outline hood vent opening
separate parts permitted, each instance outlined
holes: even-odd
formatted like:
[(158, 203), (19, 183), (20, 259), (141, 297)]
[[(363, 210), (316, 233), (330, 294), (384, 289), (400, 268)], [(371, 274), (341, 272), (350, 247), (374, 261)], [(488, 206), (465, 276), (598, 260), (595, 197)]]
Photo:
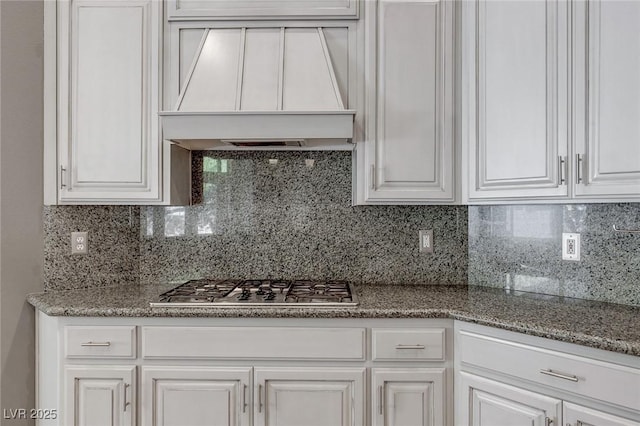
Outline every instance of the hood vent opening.
[(286, 147), (300, 147), (304, 146), (304, 140), (255, 140), (251, 141), (249, 140), (245, 141), (233, 140), (221, 140), (222, 143), (238, 147)]
[(349, 149), (352, 136), (355, 111), (345, 110), (324, 33), (323, 28), (211, 28), (205, 30), (174, 111), (160, 112), (164, 137), (191, 149), (213, 149), (269, 147), (332, 149)]

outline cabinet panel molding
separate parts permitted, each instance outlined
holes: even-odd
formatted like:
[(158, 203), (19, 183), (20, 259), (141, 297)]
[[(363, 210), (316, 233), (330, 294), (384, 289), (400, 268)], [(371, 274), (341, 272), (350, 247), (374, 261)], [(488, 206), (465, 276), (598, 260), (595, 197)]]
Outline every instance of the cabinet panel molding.
[(358, 165), (359, 190), (365, 194), (356, 198), (365, 203), (427, 204), (453, 202), (455, 198), (454, 177), (455, 173), (454, 118), (455, 2), (437, 0), (403, 1), (379, 0), (365, 3), (365, 79), (367, 88), (365, 114), (367, 118), (365, 142), (357, 149), (365, 151)]
[(637, 37), (637, 29), (640, 22), (640, 5), (636, 2), (591, 0), (587, 2), (577, 2), (575, 7), (574, 54), (575, 74), (574, 89), (575, 95), (574, 132), (577, 166), (576, 181), (576, 196), (581, 197), (595, 196), (610, 197), (640, 196), (640, 129), (637, 118), (640, 114), (640, 43)]
[(568, 17), (567, 2), (562, 0), (506, 2), (483, 0), (463, 2), (463, 54), (462, 63), (463, 82), (462, 109), (469, 109), (465, 114), (463, 138), (469, 152), (469, 199), (538, 196), (568, 197), (567, 174), (568, 139), (567, 134), (568, 116)]

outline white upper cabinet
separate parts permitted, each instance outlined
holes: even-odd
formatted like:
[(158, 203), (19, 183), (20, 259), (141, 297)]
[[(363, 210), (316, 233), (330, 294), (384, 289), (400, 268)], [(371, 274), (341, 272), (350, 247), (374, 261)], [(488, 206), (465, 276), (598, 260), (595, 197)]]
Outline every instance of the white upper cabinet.
[(440, 0), (399, 1), (380, 0), (365, 2), (364, 30), (365, 34), (365, 138), (357, 147), (357, 186), (356, 203), (417, 204), (450, 203), (455, 200), (454, 95), (454, 42), (455, 2)]
[(161, 202), (165, 198), (161, 178), (170, 176), (169, 166), (163, 173), (163, 153), (170, 167), (171, 146), (162, 144), (157, 113), (160, 105), (162, 41), (162, 3), (154, 0), (60, 0), (46, 4), (45, 125), (45, 203), (128, 204)]
[(609, 1), (592, 0), (574, 2), (574, 69), (575, 77), (573, 86), (574, 98), (574, 133), (576, 162), (578, 167), (576, 171), (576, 197), (628, 198), (640, 196), (640, 39), (637, 32), (640, 25), (640, 1)]
[(462, 137), (468, 174), (464, 180), (468, 202), (552, 200), (583, 202), (627, 201), (640, 199), (640, 103), (640, 38), (636, 35), (640, 21), (640, 2), (620, 0), (593, 1), (537, 0), (513, 1), (474, 0), (462, 2)]
[(569, 56), (567, 51), (568, 19), (566, 1), (548, 0), (509, 1), (476, 0), (462, 2), (463, 12), (462, 35), (463, 52), (462, 63), (463, 87), (462, 103), (463, 119), (462, 138), (468, 149), (469, 199), (568, 196), (566, 161), (569, 151), (567, 133)]

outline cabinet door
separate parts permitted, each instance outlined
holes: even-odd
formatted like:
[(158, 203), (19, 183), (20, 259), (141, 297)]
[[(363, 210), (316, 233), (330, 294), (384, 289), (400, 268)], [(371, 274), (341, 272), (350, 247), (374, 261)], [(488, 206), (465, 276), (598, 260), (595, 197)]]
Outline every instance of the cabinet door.
[(255, 368), (255, 426), (360, 426), (364, 424), (364, 369), (358, 368)]
[(372, 422), (374, 426), (430, 426), (445, 425), (446, 411), (445, 400), (445, 368), (439, 368), (425, 369), (414, 368), (410, 369), (372, 369), (372, 400), (377, 402), (372, 404)]
[(66, 366), (64, 372), (64, 383), (62, 424), (72, 426), (128, 426), (135, 425), (136, 396), (135, 366)]
[(408, 203), (425, 203), (450, 202), (455, 200), (454, 179), (455, 172), (454, 127), (454, 17), (455, 2), (442, 0), (380, 0), (365, 2), (366, 49), (365, 54), (367, 91), (366, 110), (366, 135), (364, 145), (357, 148), (365, 150), (364, 163), (358, 165), (364, 184), (359, 186), (364, 192), (363, 202)]
[(640, 39), (637, 32), (640, 25), (640, 1), (610, 1), (592, 0), (574, 2), (574, 104), (574, 134), (576, 159), (579, 163), (576, 172), (577, 185), (575, 191), (577, 197), (588, 197), (592, 196), (616, 198), (640, 197), (640, 126), (637, 121), (640, 116)]
[(640, 426), (640, 422), (638, 422), (627, 419), (575, 404), (565, 402), (563, 405), (563, 423), (568, 426)]
[(249, 401), (251, 368), (171, 367), (142, 367), (142, 424), (157, 426), (249, 426), (251, 407)]
[(561, 198), (569, 196), (567, 183), (568, 130), (568, 6), (565, 0), (534, 0), (514, 1), (475, 0), (462, 2), (462, 140), (467, 153), (468, 175), (467, 182), (469, 199), (504, 199), (547, 197)]
[(557, 425), (561, 418), (562, 401), (556, 399), (467, 373), (461, 371), (460, 376), (461, 389), (459, 389), (456, 412), (457, 424), (468, 426), (544, 426), (550, 424)]
[(58, 2), (57, 42), (58, 86), (58, 193), (60, 202), (114, 203), (134, 200), (157, 200), (160, 196), (160, 173), (159, 169), (161, 144), (157, 112), (159, 107), (162, 2), (153, 0), (72, 0)]

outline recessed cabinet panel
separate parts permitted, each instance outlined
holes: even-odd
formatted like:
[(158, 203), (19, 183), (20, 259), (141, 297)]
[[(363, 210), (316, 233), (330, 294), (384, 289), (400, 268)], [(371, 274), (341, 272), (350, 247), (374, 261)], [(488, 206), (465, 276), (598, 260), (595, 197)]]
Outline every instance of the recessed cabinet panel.
[(586, 93), (576, 92), (576, 152), (580, 157), (577, 174), (576, 196), (640, 196), (640, 125), (638, 121), (640, 114), (640, 39), (637, 32), (640, 21), (640, 3), (631, 1), (592, 1), (576, 3), (576, 29), (585, 29), (576, 34), (575, 57), (576, 71), (575, 90), (587, 87)]
[(142, 424), (157, 426), (200, 426), (221, 425), (248, 426), (250, 417), (249, 390), (251, 371), (250, 367), (235, 368), (227, 367), (144, 367), (142, 373), (143, 390), (142, 395)]
[(377, 2), (367, 2), (367, 58), (368, 101), (368, 117), (365, 160), (367, 171), (361, 175), (367, 183), (365, 201), (408, 202), (421, 203), (454, 201), (453, 178), (454, 174), (453, 117), (454, 2), (433, 0), (407, 1), (381, 0)]
[(634, 421), (617, 416), (590, 408), (571, 403), (565, 402), (563, 404), (563, 422), (568, 425), (587, 426), (593, 425), (602, 426), (640, 426), (640, 422)]
[(157, 201), (160, 197), (160, 178), (159, 167), (161, 146), (159, 137), (157, 112), (159, 104), (159, 75), (161, 3), (149, 0), (125, 1), (76, 0), (58, 2), (57, 43), (58, 88), (57, 93), (59, 198), (60, 202), (112, 203), (141, 200)]
[(256, 426), (351, 426), (363, 424), (364, 398), (364, 368), (255, 368), (255, 387), (254, 404), (257, 410), (254, 420)]
[(464, 407), (456, 424), (468, 426), (547, 426), (551, 424), (559, 424), (562, 404), (560, 400), (539, 394), (461, 371), (462, 380), (461, 399)]
[(567, 7), (564, 1), (497, 1), (479, 0), (464, 3), (463, 44), (463, 71), (464, 87), (463, 104), (466, 120), (463, 138), (469, 149), (469, 198), (525, 197), (530, 196), (567, 196), (566, 173), (566, 157), (568, 153), (568, 141), (566, 134), (568, 56), (567, 51)]
[(374, 368), (372, 372), (372, 390), (373, 426), (432, 426), (450, 424), (445, 421), (446, 416), (445, 397), (445, 368), (384, 369)]
[(134, 425), (136, 405), (135, 366), (107, 366), (103, 367), (91, 366), (66, 366), (64, 372), (64, 404), (62, 424), (67, 425), (90, 426), (106, 425), (115, 426), (130, 426)]

